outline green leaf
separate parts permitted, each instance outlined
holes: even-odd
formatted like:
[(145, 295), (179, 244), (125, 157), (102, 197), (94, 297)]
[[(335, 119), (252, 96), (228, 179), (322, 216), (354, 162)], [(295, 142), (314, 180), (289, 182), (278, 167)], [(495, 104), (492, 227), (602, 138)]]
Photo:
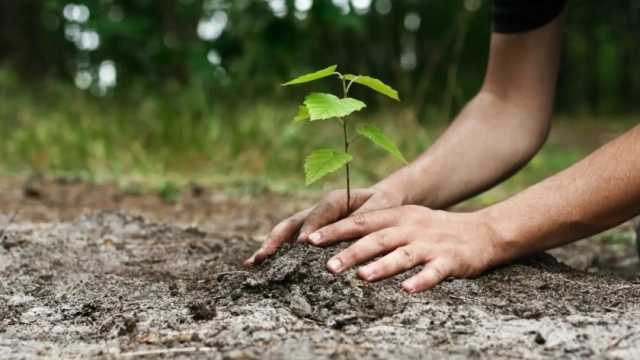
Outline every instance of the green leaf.
[(380, 129), (372, 125), (364, 125), (357, 128), (357, 133), (369, 139), (376, 145), (383, 149), (401, 161), (405, 164), (407, 164), (407, 161), (404, 157), (400, 151), (390, 138), (385, 135)]
[(324, 149), (318, 149), (314, 151), (306, 157), (304, 166), (305, 172), (306, 184), (307, 186), (330, 173), (339, 169), (352, 160), (352, 156), (344, 152), (333, 149), (328, 148)]
[(327, 77), (333, 75), (336, 69), (337, 69), (337, 65), (334, 65), (318, 71), (300, 76), (286, 83), (282, 84), (282, 86), (287, 86), (301, 84), (310, 82)]
[(398, 101), (400, 101), (399, 96), (397, 91), (388, 85), (377, 79), (368, 76), (348, 74), (344, 76), (346, 80), (354, 82), (368, 87), (380, 93)]
[(339, 98), (331, 94), (323, 93), (312, 93), (306, 97), (304, 103), (309, 113), (311, 121), (322, 120), (337, 117), (344, 117), (356, 111), (358, 111), (366, 107), (365, 103), (356, 99), (350, 98)]
[(306, 106), (302, 105), (300, 105), (298, 109), (298, 113), (297, 114), (294, 118), (294, 123), (302, 122), (310, 118), (309, 112)]

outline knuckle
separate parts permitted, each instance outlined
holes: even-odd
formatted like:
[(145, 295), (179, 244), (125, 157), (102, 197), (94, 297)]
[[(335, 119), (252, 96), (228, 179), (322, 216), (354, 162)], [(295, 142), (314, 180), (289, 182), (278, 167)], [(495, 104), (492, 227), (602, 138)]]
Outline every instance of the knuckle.
[(379, 278), (379, 277), (387, 275), (387, 276), (393, 274), (394, 270), (393, 266), (387, 263), (383, 262), (377, 262), (372, 265), (371, 272), (371, 276), (374, 278)]
[(290, 227), (294, 224), (294, 219), (292, 218), (288, 218), (278, 224), (276, 227), (278, 231), (283, 231)]
[(290, 218), (279, 223), (271, 230), (270, 235), (271, 238), (279, 236), (285, 232), (293, 223), (293, 220)]
[(380, 234), (373, 237), (372, 242), (375, 246), (382, 249), (386, 248), (387, 244), (387, 235), (383, 233), (384, 234)]
[(335, 207), (334, 201), (328, 200), (321, 202), (315, 212), (317, 214), (316, 215), (332, 211)]
[(273, 246), (272, 246), (267, 249), (266, 249), (265, 253), (269, 256), (273, 255), (277, 252), (278, 248), (279, 247)]
[(435, 265), (431, 267), (431, 269), (433, 274), (436, 279), (443, 279), (446, 277), (446, 273), (445, 272), (440, 265)]
[(480, 275), (483, 269), (482, 258), (478, 256), (469, 250), (465, 250), (461, 251), (451, 251), (448, 255), (448, 259), (446, 266), (442, 264), (440, 268), (450, 269), (454, 276), (464, 278), (472, 278)]
[(326, 221), (327, 214), (330, 210), (330, 206), (322, 204), (323, 205), (319, 205), (307, 219), (302, 227), (307, 231), (311, 231), (315, 230), (328, 222)]
[[(462, 274), (458, 274), (456, 270), (460, 270), (461, 268), (455, 260), (450, 258), (442, 257), (430, 264), (430, 268), (432, 273), (441, 281), (445, 279), (450, 276), (458, 276)], [(467, 277), (465, 276), (460, 276), (461, 277)]]
[(367, 223), (367, 219), (365, 215), (363, 214), (356, 214), (352, 216), (351, 217), (351, 221), (354, 226), (358, 227), (362, 227), (366, 226)]
[(485, 268), (481, 263), (477, 262), (470, 262), (469, 264), (465, 266), (461, 266), (462, 272), (461, 277), (468, 278), (473, 278), (477, 277), (482, 274)]
[(413, 251), (406, 247), (401, 247), (399, 248), (398, 249), (398, 253), (401, 258), (401, 261), (409, 263), (413, 263), (416, 261), (416, 257)]
[(305, 220), (300, 226), (299, 231), (300, 233), (304, 233), (309, 231), (309, 229), (313, 227), (313, 217), (310, 217), (306, 219)]
[(279, 245), (277, 242), (271, 241), (267, 243), (257, 252), (262, 256), (269, 256), (275, 253), (278, 249)]
[(278, 238), (281, 232), (278, 226), (277, 224), (277, 226), (273, 228), (269, 234), (268, 241), (269, 242), (275, 241), (273, 240), (277, 238)]
[(356, 261), (357, 257), (357, 252), (353, 249), (350, 247), (341, 252), (338, 257), (343, 263), (344, 264), (352, 263)]

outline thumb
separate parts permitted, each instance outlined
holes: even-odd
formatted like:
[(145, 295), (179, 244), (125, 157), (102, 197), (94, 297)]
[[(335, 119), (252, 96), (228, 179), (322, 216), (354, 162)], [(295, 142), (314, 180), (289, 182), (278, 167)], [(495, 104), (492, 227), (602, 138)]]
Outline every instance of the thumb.
[[(309, 214), (300, 229), (298, 241), (306, 241), (309, 234), (324, 226), (335, 222), (350, 215), (347, 211), (347, 203), (346, 205), (347, 193), (345, 190), (340, 190), (329, 193), (320, 203), (317, 204)], [(372, 192), (362, 189), (357, 189), (351, 192), (350, 204), (349, 208), (359, 208), (372, 196)]]

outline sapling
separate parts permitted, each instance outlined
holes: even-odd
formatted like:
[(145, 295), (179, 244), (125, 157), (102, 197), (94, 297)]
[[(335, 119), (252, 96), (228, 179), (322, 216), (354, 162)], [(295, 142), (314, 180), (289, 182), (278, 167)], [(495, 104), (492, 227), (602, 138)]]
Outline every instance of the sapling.
[[(399, 102), (398, 92), (381, 81), (372, 77), (363, 75), (343, 74), (337, 71), (337, 64), (324, 69), (311, 73), (303, 75), (283, 84), (283, 86), (299, 85), (332, 76), (336, 76), (340, 82), (342, 90), (342, 98), (328, 93), (315, 92), (306, 96), (303, 104), (299, 106), (297, 115), (293, 118), (295, 123), (333, 119), (337, 119), (342, 128), (344, 150), (329, 148), (317, 149), (307, 156), (304, 163), (305, 181), (307, 186), (327, 175), (345, 166), (347, 197), (346, 195), (347, 213), (350, 213), (351, 192), (350, 169), (349, 164), (353, 158), (350, 152), (350, 146), (355, 139), (349, 137), (351, 125), (347, 118), (351, 114), (364, 109), (367, 105), (362, 101), (349, 97), (349, 92), (353, 84), (360, 84)], [(356, 134), (367, 139), (399, 160), (406, 164), (406, 160), (395, 144), (378, 128), (370, 124), (362, 124), (356, 127)]]

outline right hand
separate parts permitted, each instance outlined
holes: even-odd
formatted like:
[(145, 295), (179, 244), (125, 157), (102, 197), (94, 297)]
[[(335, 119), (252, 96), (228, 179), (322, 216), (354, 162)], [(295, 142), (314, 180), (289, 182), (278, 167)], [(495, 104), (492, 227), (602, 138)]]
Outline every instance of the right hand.
[(348, 216), (355, 216), (366, 212), (394, 207), (403, 205), (400, 194), (374, 187), (352, 190), (349, 212), (346, 205), (346, 190), (337, 190), (330, 193), (316, 205), (312, 207), (299, 212), (282, 221), (273, 228), (268, 239), (259, 250), (244, 262), (245, 267), (259, 264), (275, 253), (280, 246), (287, 241), (293, 239), (297, 233), (297, 242), (306, 242), (309, 234), (320, 228), (333, 223)]

